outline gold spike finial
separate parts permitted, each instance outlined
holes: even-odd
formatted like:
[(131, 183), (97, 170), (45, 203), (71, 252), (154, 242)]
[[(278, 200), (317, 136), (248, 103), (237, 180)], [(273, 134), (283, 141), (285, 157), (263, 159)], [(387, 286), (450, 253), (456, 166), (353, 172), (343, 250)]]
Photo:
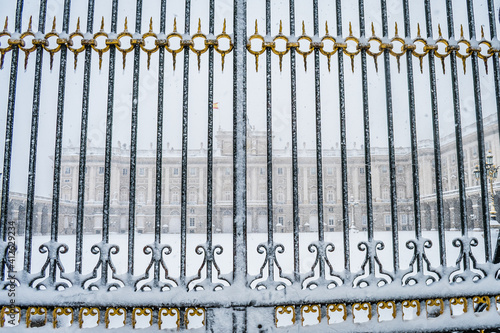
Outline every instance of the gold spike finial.
[(32, 29), (32, 16), (30, 16), (28, 27), (28, 31), (31, 31)]
[(102, 17), (100, 30), (103, 31), (104, 29), (104, 17)]
[(6, 17), (5, 20), (4, 31), (7, 31), (8, 27), (8, 17)]
[(149, 32), (153, 32), (153, 21), (151, 16), (150, 19)]
[(56, 27), (56, 17), (54, 17), (53, 21), (52, 30), (55, 31)]
[(279, 33), (280, 34), (282, 34), (282, 20), (280, 20)]
[(462, 26), (461, 24), (461, 38), (465, 38), (464, 37), (463, 24)]
[(198, 25), (198, 33), (201, 33), (201, 18), (199, 18)]
[(125, 17), (124, 26), (124, 31), (128, 31), (128, 19), (129, 18)]
[(77, 24), (76, 31), (80, 31), (80, 17), (78, 17), (77, 22)]
[(395, 24), (395, 35), (398, 36), (398, 26), (396, 21)]
[(371, 22), (372, 36), (376, 36), (375, 35), (374, 25), (373, 22)]
[(440, 24), (438, 24), (438, 29), (439, 37), (442, 38), (443, 36), (442, 37), (442, 32)]
[(326, 35), (329, 35), (328, 23), (329, 22), (325, 21), (325, 29)]
[(481, 25), (481, 36), (483, 40), (484, 38), (484, 27), (485, 26)]
[(174, 22), (173, 31), (176, 32), (177, 32), (177, 28), (176, 17), (174, 17)]
[(349, 22), (349, 36), (353, 36), (352, 29), (352, 24), (353, 23)]
[(224, 17), (223, 25), (223, 29), (222, 33), (226, 33), (226, 20)]
[(255, 23), (255, 34), (258, 34), (258, 23), (256, 18)]
[(302, 34), (305, 35), (306, 34), (305, 29), (305, 24), (303, 19), (302, 24)]
[(421, 37), (421, 34), (420, 25), (421, 24), (417, 23), (417, 37)]

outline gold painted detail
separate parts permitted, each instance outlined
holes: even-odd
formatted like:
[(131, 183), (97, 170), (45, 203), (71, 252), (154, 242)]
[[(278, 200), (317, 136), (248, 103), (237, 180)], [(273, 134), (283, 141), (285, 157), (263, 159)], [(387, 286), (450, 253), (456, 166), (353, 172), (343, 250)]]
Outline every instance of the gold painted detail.
[[(257, 20), (255, 20), (255, 33), (248, 38), (246, 47), (249, 53), (255, 56), (256, 71), (258, 71), (258, 57), (268, 49), (279, 57), (279, 66), (282, 71), (282, 59), (289, 51), (296, 52), (304, 58), (304, 70), (307, 70), (307, 58), (315, 49), (328, 58), (328, 68), (330, 72), (330, 58), (337, 52), (342, 52), (351, 59), (351, 70), (354, 71), (354, 59), (360, 52), (364, 52), (373, 58), (376, 70), (378, 71), (377, 58), (386, 51), (396, 58), (399, 70), (401, 57), (408, 52), (419, 60), (421, 73), (423, 69), (423, 57), (434, 56), (441, 60), (442, 68), (445, 73), (445, 59), (449, 56), (455, 56), (462, 60), (464, 71), (466, 71), (466, 60), (474, 54), (484, 62), (486, 73), (488, 73), (488, 60), (494, 56), (500, 57), (500, 50), (484, 37), (484, 29), (481, 27), (481, 40), (466, 40), (461, 26), (461, 38), (457, 41), (445, 39), (442, 35), (440, 25), (438, 25), (439, 37), (434, 43), (422, 37), (420, 33), (420, 24), (417, 25), (417, 36), (413, 39), (403, 38), (398, 35), (398, 27), (395, 23), (394, 35), (391, 39), (377, 36), (372, 22), (372, 36), (365, 42), (354, 35), (351, 23), (349, 23), (349, 35), (344, 38), (334, 37), (329, 34), (328, 22), (325, 22), (325, 35), (314, 37), (307, 34), (305, 23), (302, 21), (302, 34), (297, 37), (284, 35), (281, 21), (278, 35), (272, 36), (264, 36), (259, 34)], [(6, 18), (4, 30), (0, 32), (0, 37), (7, 36), (8, 40), (5, 46), (0, 47), (0, 68), (3, 68), (4, 55), (16, 47), (25, 53), (25, 68), (27, 67), (29, 55), (39, 47), (49, 53), (51, 69), (54, 55), (64, 47), (69, 49), (74, 55), (74, 68), (77, 66), (78, 55), (89, 47), (99, 55), (99, 68), (101, 68), (103, 54), (114, 48), (123, 54), (123, 68), (125, 68), (127, 54), (138, 48), (147, 54), (147, 66), (149, 70), (151, 56), (162, 47), (172, 55), (174, 71), (176, 60), (176, 55), (187, 48), (197, 55), (199, 71), (201, 64), (201, 55), (211, 48), (221, 55), (222, 70), (224, 70), (224, 57), (233, 50), (232, 37), (226, 33), (226, 21), (224, 20), (222, 32), (215, 36), (208, 35), (202, 32), (202, 22), (199, 18), (197, 32), (191, 36), (181, 35), (177, 30), (177, 24), (175, 18), (172, 32), (167, 35), (155, 33), (152, 17), (149, 23), (149, 30), (139, 36), (128, 31), (127, 17), (125, 18), (123, 30), (118, 35), (105, 32), (105, 21), (102, 17), (100, 30), (88, 38), (80, 29), (80, 19), (78, 19), (75, 31), (67, 34), (58, 32), (55, 17), (52, 26), (52, 30), (45, 34), (40, 34), (32, 32), (32, 21), (31, 17), (27, 30), (14, 39), (8, 29), (8, 19)]]
[(319, 324), (321, 321), (321, 306), (318, 304), (312, 304), (310, 305), (306, 304), (301, 307), (301, 314), (302, 326), (304, 326), (304, 313), (318, 313), (317, 320)]
[[(16, 315), (20, 314), (21, 310), (20, 307), (14, 306), (16, 307), (9, 307), (3, 306), (0, 313), (0, 327), (4, 327), (5, 323), (5, 319), (8, 315), (9, 318), (11, 315), (17, 316)], [(19, 315), (17, 323), (20, 324), (20, 315)], [(10, 321), (12, 320), (7, 320)]]
[(178, 330), (180, 327), (180, 312), (178, 308), (160, 308), (158, 312), (158, 323), (159, 329), (163, 329), (161, 328), (163, 322), (162, 318), (165, 316), (169, 316), (176, 317), (176, 325)]
[(340, 303), (338, 304), (331, 304), (327, 305), (327, 315), (328, 323), (330, 320), (330, 312), (343, 312), (343, 316), (342, 317), (344, 321), (347, 319), (347, 308), (345, 304), (344, 303)]
[(126, 325), (126, 309), (124, 308), (120, 308), (110, 307), (109, 309), (108, 307), (105, 313), (105, 320), (106, 328), (109, 328), (110, 320), (110, 316), (123, 316), (123, 324)]
[(394, 320), (396, 317), (396, 305), (394, 301), (381, 301), (377, 303), (377, 307), (378, 319), (380, 322), (380, 315), (381, 317), (380, 310), (388, 309), (392, 310), (392, 316)]
[[(464, 297), (456, 297), (450, 299), (450, 305), (454, 306), (462, 305), (463, 307), (463, 312), (466, 313), (467, 311), (467, 299)], [(451, 306), (450, 307), (450, 311), (453, 316), (453, 311)]]
[(74, 315), (73, 309), (68, 307), (55, 307), (53, 311), (53, 327), (56, 328), (57, 328), (58, 320), (58, 316), (71, 316), (70, 323), (70, 327), (73, 323)]
[(292, 324), (295, 324), (296, 318), (295, 311), (295, 307), (292, 305), (286, 305), (282, 306), (277, 306), (275, 309), (275, 325), (277, 328), (278, 322), (278, 315), (292, 314)]
[(206, 309), (202, 308), (188, 307), (190, 308), (186, 308), (185, 315), (185, 323), (187, 328), (189, 328), (189, 318), (192, 317), (198, 316), (202, 316), (202, 325), (205, 326), (205, 318), (206, 318), (205, 314), (205, 310)]
[[(403, 308), (408, 308), (406, 309), (412, 308), (416, 308), (416, 315), (419, 316), (420, 316), (421, 307), (420, 305), (420, 301), (416, 300), (404, 300), (402, 303)], [(404, 318), (404, 311), (403, 313), (403, 320)]]
[(137, 320), (137, 316), (148, 316), (150, 317), (149, 324), (151, 327), (153, 320), (153, 310), (150, 308), (134, 308), (132, 312), (132, 324), (133, 328), (136, 328)]
[[(443, 314), (444, 312), (444, 303), (443, 299), (437, 298), (439, 299), (427, 299), (426, 302), (426, 307), (427, 317), (436, 317)], [(439, 315), (438, 315), (433, 312), (430, 315), (429, 311), (429, 307), (439, 307)]]
[(472, 298), (474, 299), (473, 300), (474, 308), (479, 304), (485, 304), (486, 306), (486, 311), (489, 311), (490, 307), (490, 297), (488, 296), (476, 296)]
[(83, 307), (84, 308), (80, 308), (79, 315), (79, 327), (82, 328), (83, 324), (83, 318), (87, 316), (88, 316), (92, 317), (97, 316), (97, 325), (99, 324), (100, 316), (99, 317), (100, 311), (98, 308), (92, 307), (91, 308)]
[(26, 314), (26, 324), (27, 328), (31, 328), (32, 326), (32, 316), (36, 316), (41, 315), (39, 316), (44, 316), (43, 325), (45, 325), (47, 321), (47, 309), (44, 307), (28, 307)]
[(353, 320), (356, 317), (354, 311), (368, 311), (367, 316), (370, 321), (372, 317), (371, 308), (371, 304), (366, 302), (363, 303), (355, 303), (352, 305), (353, 313)]

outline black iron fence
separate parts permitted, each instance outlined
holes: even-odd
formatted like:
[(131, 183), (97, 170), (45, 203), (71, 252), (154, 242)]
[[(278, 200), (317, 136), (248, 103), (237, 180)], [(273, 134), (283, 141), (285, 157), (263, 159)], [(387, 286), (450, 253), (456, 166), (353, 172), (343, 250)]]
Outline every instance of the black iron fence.
[[(277, 5), (268, 0), (254, 24), (246, 1), (235, 0), (227, 23), (215, 14), (228, 3), (208, 1), (208, 32), (201, 19), (192, 33), (191, 0), (185, 0), (184, 28), (177, 27), (177, 18), (169, 14), (166, 0), (145, 4), (136, 0), (135, 28), (130, 32), (126, 18), (119, 22), (119, 0), (105, 5), (88, 0), (86, 32), (70, 0), (61, 5), (62, 26), (54, 16), (51, 30), (46, 32), (48, 0), (40, 0), (37, 32), (23, 12), (24, 0), (19, 0), (0, 35), (1, 66), (10, 80), (6, 94), (5, 139), (2, 180), (1, 243), (2, 327), (75, 326), (115, 326), (188, 329), (203, 326), (209, 331), (262, 331), (334, 329), (357, 332), (414, 331), (446, 331), (494, 328), (500, 326), (496, 249), (495, 192), (496, 167), (487, 151), (500, 152), (498, 128), (500, 113), (499, 45), (494, 1), (422, 1), (417, 5), (408, 1), (357, 2), (357, 23), (344, 20), (345, 2), (313, 3), (311, 12), (312, 34), (303, 20), (300, 35), (296, 33), (297, 18), (311, 6), (289, 2), (288, 29), (270, 14)], [(130, 145), (113, 143), (124, 113), (117, 113), (115, 89), (125, 75), (132, 79), (127, 109)], [(214, 126), (219, 108), (215, 82), (227, 83), (232, 63), (232, 106), (226, 108), (232, 116), (231, 129)], [(265, 128), (259, 132), (251, 124), (247, 106), (256, 95), (253, 89), (262, 91)], [(101, 148), (95, 148), (88, 121), (93, 109), (105, 110)], [(49, 170), (37, 165), (46, 150), (46, 142), (38, 137), (44, 125), (55, 137)], [(313, 115), (312, 150), (298, 144), (305, 113)], [(165, 144), (165, 127), (180, 124), (180, 150)], [(57, 86), (54, 118), (49, 115), (44, 89), (52, 83)], [(154, 91), (141, 98), (141, 78), (155, 68)], [(190, 127), (193, 101), (202, 98), (205, 111), (201, 122)], [(30, 123), (29, 142), (16, 143), (16, 138), (29, 136), (26, 131), (16, 137), (17, 114)], [(180, 107), (174, 107), (165, 96), (172, 85), (182, 85)], [(30, 121), (23, 111), (25, 83), (33, 83)], [(194, 149), (187, 139), (196, 137), (202, 123), (207, 148)], [(276, 113), (280, 113), (285, 103), (287, 130), (276, 131)], [(359, 125), (360, 148), (350, 141), (351, 121)], [(154, 129), (156, 144), (145, 150), (138, 143)], [(63, 143), (68, 132), (79, 132), (78, 147)], [(106, 87), (105, 108), (90, 98)], [(153, 7), (159, 22), (142, 18), (145, 7)], [(378, 15), (376, 24), (367, 25), (367, 6)], [(292, 141), (283, 148), (277, 148), (283, 131)], [(337, 147), (328, 148), (330, 131), (338, 137)], [(374, 104), (370, 91), (384, 95), (381, 104)], [(157, 100), (156, 109), (140, 106), (146, 100)], [(497, 109), (483, 113), (483, 98)], [(423, 16), (422, 27), (411, 20), (412, 13)], [(466, 27), (455, 24), (454, 15), (465, 18)], [(108, 15), (95, 23), (96, 9)], [(27, 175), (25, 192), (16, 184)], [(49, 176), (51, 195), (42, 194)], [(204, 72), (204, 93), (196, 84)], [(437, 7), (441, 10), (438, 24), (432, 20)], [(76, 97), (81, 100), (81, 112), (73, 108)], [(26, 169), (17, 155), (28, 155)], [(57, 80), (51, 79), (53, 67), (60, 70)], [(300, 81), (310, 77), (310, 92)], [(306, 112), (301, 112), (302, 98), (308, 99)], [(463, 102), (462, 93), (472, 98), (472, 103)], [(200, 259), (189, 261), (193, 251)], [(257, 259), (257, 270), (248, 266)], [(336, 91), (327, 90), (335, 80)], [(290, 93), (283, 103), (283, 89)], [(261, 244), (252, 239), (259, 232)], [(66, 85), (78, 81), (77, 89)], [(150, 122), (141, 127), (141, 118)]]

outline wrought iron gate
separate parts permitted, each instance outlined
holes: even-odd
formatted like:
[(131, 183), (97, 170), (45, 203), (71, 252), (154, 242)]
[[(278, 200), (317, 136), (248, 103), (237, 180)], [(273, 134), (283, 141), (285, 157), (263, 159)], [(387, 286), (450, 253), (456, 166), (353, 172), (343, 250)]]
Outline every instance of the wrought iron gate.
[[(500, 326), (499, 259), (494, 257), (496, 220), (490, 218), (496, 201), (491, 170), (496, 171), (487, 152), (499, 146), (500, 94), (499, 44), (494, 0), (421, 1), (422, 27), (410, 19), (410, 1), (358, 1), (357, 23), (345, 20), (346, 1), (312, 2), (312, 33), (303, 21), (301, 35), (296, 34), (296, 11), (311, 8), (289, 0), (289, 17), (281, 13), (289, 28), (271, 18), (272, 1), (265, 0), (265, 14), (253, 23), (245, 0), (234, 0), (232, 18), (216, 33), (216, 11), (227, 2), (208, 1), (208, 32), (200, 19), (196, 33), (191, 32), (191, 0), (185, 0), (184, 30), (177, 27), (177, 19), (169, 15), (166, 0), (145, 4), (137, 0), (134, 32), (129, 31), (126, 18), (120, 21), (119, 0), (110, 0), (110, 6), (88, 0), (86, 31), (81, 29), (75, 2), (40, 0), (37, 32), (23, 11), (24, 0), (18, 0), (9, 17), (0, 36), (1, 75), (11, 80), (2, 87), (6, 106), (1, 211), (1, 327), (115, 326), (188, 329), (202, 325), (208, 331), (239, 331), (334, 330), (356, 332), (415, 331), (429, 332), (496, 328)], [(190, 103), (200, 92), (193, 89), (191, 55), (196, 56), (197, 71), (206, 73), (206, 147), (195, 151), (188, 143)], [(91, 75), (100, 75), (107, 70), (103, 147), (90, 145), (89, 116), (94, 106)], [(117, 113), (115, 90), (120, 68), (130, 77), (130, 144), (113, 145), (115, 124), (124, 113)], [(232, 71), (232, 129), (213, 131), (218, 104), (214, 97), (215, 81), (228, 82), (220, 73)], [(284, 102), (272, 99), (284, 89), (273, 89), (273, 78), (280, 80), (286, 71), (289, 95), (286, 122), (292, 145), (278, 150), (273, 112)], [(300, 81), (310, 74), (313, 82), (308, 109), (314, 116), (314, 150), (299, 147), (300, 101), (306, 90)], [(265, 130), (260, 132), (250, 125), (247, 104), (255, 95), (248, 81), (252, 72), (260, 72), (265, 83)], [(182, 99), (179, 113), (164, 99), (169, 82), (175, 82), (176, 63), (182, 56)], [(50, 121), (55, 120), (52, 169), (38, 166), (45, 143), (38, 134)], [(157, 91), (145, 98), (157, 97), (156, 109), (141, 107), (141, 76), (156, 68)], [(164, 144), (164, 125), (181, 113), (180, 150)], [(59, 69), (54, 119), (43, 108), (53, 66)], [(220, 269), (223, 251), (231, 252), (227, 245), (218, 245), (214, 237), (232, 230), (232, 268), (227, 275)], [(405, 92), (408, 149), (401, 148), (396, 134), (403, 112), (393, 104)], [(154, 118), (156, 149), (141, 150), (137, 142), (152, 129), (140, 126), (140, 119)], [(329, 149), (324, 142), (327, 111), (338, 116), (336, 127), (326, 126), (337, 134), (340, 144)], [(429, 107), (430, 145), (417, 139), (422, 105)], [(463, 81), (473, 90), (472, 121), (464, 125)], [(368, 95), (377, 77), (384, 81), (384, 107), (372, 104)], [(16, 81), (25, 75), (34, 81), (28, 119), (22, 95), (27, 88)], [(72, 85), (80, 76), (81, 112), (74, 108), (74, 95), (66, 84), (72, 66)], [(361, 149), (349, 142), (349, 119), (361, 124)], [(62, 26), (54, 17), (51, 30), (46, 33), (47, 10), (62, 5)], [(454, 130), (441, 136), (443, 117), (440, 107), (450, 110)], [(336, 105), (325, 103), (324, 86), (335, 78)], [(386, 130), (383, 150), (373, 146), (381, 132), (376, 119), (384, 117)], [(62, 143), (74, 125), (80, 140), (76, 148)], [(35, 192), (45, 178), (52, 177), (51, 195), (44, 196)], [(190, 248), (198, 255), (196, 275), (188, 275)], [(143, 19), (143, 8), (159, 8), (159, 21)], [(205, 234), (205, 243), (189, 246), (191, 231)], [(265, 240), (254, 247), (249, 245), (254, 231), (265, 232)], [(442, 9), (443, 27), (433, 22), (433, 5)], [(468, 22), (457, 37), (454, 13)], [(483, 114), (484, 89), (492, 93), (485, 99), (497, 108)], [(14, 135), (22, 120), (30, 122), (30, 132)], [(377, 21), (367, 33), (367, 13), (377, 12)], [(249, 259), (262, 260), (256, 274), (249, 273)], [(12, 190), (12, 186), (27, 176), (26, 191)], [(354, 117), (352, 100), (361, 97), (359, 118)], [(188, 160), (202, 155), (200, 169), (191, 168)], [(452, 96), (445, 104), (437, 98), (440, 88)], [(152, 235), (151, 242), (138, 249), (143, 233)], [(125, 252), (123, 275), (115, 261)], [(178, 274), (173, 274), (169, 256), (177, 259)], [(400, 16), (390, 17), (388, 4), (398, 8)], [(115, 193), (113, 187), (124, 179), (129, 183)], [(96, 8), (108, 16), (94, 22)], [(406, 91), (392, 82), (406, 78)], [(74, 271), (68, 271), (63, 264), (74, 259)], [(125, 250), (113, 242), (126, 237)], [(470, 166), (478, 162), (477, 181)], [(196, 202), (202, 202), (203, 214), (197, 214)], [(423, 76), (429, 87), (417, 86)], [(280, 182), (288, 174), (288, 189)], [(304, 72), (296, 56), (303, 56)], [(331, 18), (321, 10), (331, 8)], [(393, 35), (388, 27), (396, 21)], [(20, 179), (16, 169), (26, 171)], [(388, 260), (391, 269), (381, 267)], [(481, 38), (475, 33), (480, 24)], [(94, 242), (96, 232), (102, 240)]]

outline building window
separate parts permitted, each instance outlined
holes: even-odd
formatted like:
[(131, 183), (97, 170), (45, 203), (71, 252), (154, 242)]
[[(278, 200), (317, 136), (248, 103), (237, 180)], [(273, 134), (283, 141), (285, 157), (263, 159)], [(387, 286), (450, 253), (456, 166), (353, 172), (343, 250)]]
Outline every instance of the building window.
[(387, 226), (389, 225), (390, 227), (391, 223), (391, 216), (389, 215), (385, 215), (385, 225)]
[(310, 175), (316, 175), (316, 169), (317, 168), (314, 167), (310, 168)]
[(404, 167), (402, 166), (398, 166), (397, 170), (398, 174), (400, 174), (404, 173)]
[(364, 174), (365, 173), (365, 169), (366, 168), (363, 167), (359, 168), (359, 172), (360, 174)]
[(173, 168), (173, 175), (179, 175), (179, 168)]
[(64, 182), (67, 183), (71, 182), (71, 180), (69, 179), (65, 179)]
[(143, 168), (139, 168), (139, 174), (140, 176), (144, 176), (145, 174), (145, 169)]
[(389, 198), (389, 188), (386, 186), (385, 185), (382, 189), (382, 199), (384, 200), (388, 200)]
[(333, 175), (333, 168), (329, 167), (328, 169), (327, 167), (327, 174), (329, 175)]
[(387, 173), (388, 171), (388, 167), (386, 166), (382, 166), (381, 169), (382, 173)]
[(189, 225), (191, 228), (195, 227), (195, 217), (194, 219), (193, 217), (189, 219)]
[(264, 175), (265, 173), (265, 168), (261, 167), (260, 170), (260, 175)]
[(89, 173), (88, 172), (88, 167), (85, 167), (85, 174)]
[(99, 167), (99, 174), (104, 174), (104, 167)]
[(329, 226), (334, 226), (334, 218), (329, 218), (328, 223)]
[(189, 194), (189, 200), (187, 200), (191, 203), (196, 203), (197, 200), (196, 191), (190, 191)]
[(225, 191), (224, 199), (227, 201), (230, 201), (231, 199), (231, 192), (229, 191)]
[(225, 175), (230, 175), (231, 173), (231, 172), (230, 168), (225, 168)]
[(71, 174), (71, 168), (70, 167), (66, 167), (65, 170), (65, 174)]
[(367, 225), (367, 217), (368, 216), (364, 215), (362, 217), (362, 225)]
[(312, 192), (310, 195), (310, 203), (313, 204), (317, 203), (317, 194), (316, 192)]
[(278, 168), (277, 171), (278, 175), (283, 175), (283, 168)]
[(398, 189), (398, 198), (401, 199), (405, 199), (406, 197), (406, 191), (405, 187), (401, 186)]
[(406, 225), (408, 222), (408, 215), (405, 214), (401, 216), (401, 221), (402, 225)]
[(195, 176), (196, 174), (196, 168), (191, 168), (189, 169), (189, 173), (191, 176)]
[(122, 171), (122, 175), (126, 176), (128, 173), (128, 169), (124, 168)]
[(171, 203), (174, 204), (179, 203), (179, 192), (177, 191), (173, 191), (171, 197)]
[(277, 226), (279, 227), (283, 227), (284, 223), (284, 219), (283, 216), (279, 216), (278, 218), (278, 222)]
[(334, 191), (332, 190), (328, 190), (327, 195), (327, 202), (332, 203), (334, 202)]
[(194, 214), (195, 212), (195, 211), (192, 207), (190, 210), (190, 214)]
[(284, 203), (285, 201), (284, 193), (283, 189), (279, 189), (278, 193), (277, 200), (279, 203)]

